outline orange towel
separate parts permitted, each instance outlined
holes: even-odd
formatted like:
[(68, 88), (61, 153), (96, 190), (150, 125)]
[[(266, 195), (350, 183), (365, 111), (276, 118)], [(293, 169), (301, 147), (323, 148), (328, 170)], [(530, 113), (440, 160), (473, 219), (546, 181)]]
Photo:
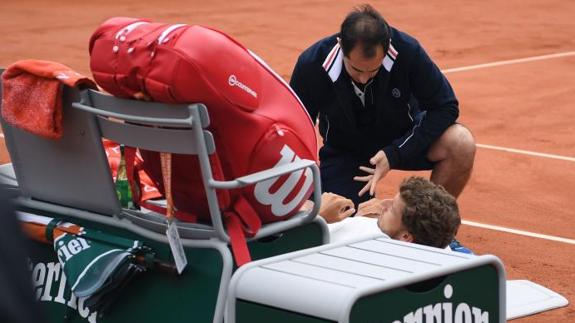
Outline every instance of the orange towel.
[(62, 84), (72, 87), (85, 87), (96, 88), (95, 82), (65, 66), (55, 62), (36, 60), (21, 60), (9, 66), (2, 76), (3, 87), (2, 106), (2, 116), (8, 123), (33, 133), (47, 138), (56, 139), (61, 138), (63, 132), (62, 125)]

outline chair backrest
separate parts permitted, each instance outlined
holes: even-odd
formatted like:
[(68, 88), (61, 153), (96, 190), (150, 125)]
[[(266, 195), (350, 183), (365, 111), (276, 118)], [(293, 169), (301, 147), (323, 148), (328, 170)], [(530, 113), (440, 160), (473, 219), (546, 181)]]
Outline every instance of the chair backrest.
[(225, 241), (229, 239), (225, 232), (215, 187), (210, 184), (214, 181), (208, 155), (216, 151), (213, 135), (206, 129), (210, 122), (207, 108), (202, 104), (170, 104), (118, 98), (93, 90), (86, 90), (81, 93), (81, 100), (72, 104), (75, 109), (89, 113), (93, 115), (101, 136), (124, 145), (152, 151), (192, 155), (197, 155), (205, 191), (205, 195), (209, 208), (212, 225), (220, 238)]
[(0, 117), (6, 143), (21, 192), (23, 197), (76, 208), (106, 215), (120, 214), (121, 210), (116, 194), (106, 155), (102, 145), (98, 126), (93, 115), (84, 111), (72, 108), (71, 104), (79, 100), (79, 94), (77, 90), (66, 87), (63, 92), (63, 124), (64, 134), (60, 140), (51, 140), (26, 132), (7, 123)]
[[(166, 152), (195, 155), (201, 153), (201, 142), (194, 138), (198, 133), (194, 131), (194, 127), (200, 128), (199, 133), (204, 140), (207, 154), (212, 154), (215, 150), (214, 140), (210, 132), (204, 129), (209, 125), (209, 118), (206, 107), (198, 103), (190, 105), (184, 104), (176, 105), (117, 98), (94, 90), (82, 91), (82, 100), (73, 104), (75, 108), (94, 114), (102, 136), (119, 143), (134, 147), (160, 152)], [(198, 121), (194, 120), (196, 110)]]

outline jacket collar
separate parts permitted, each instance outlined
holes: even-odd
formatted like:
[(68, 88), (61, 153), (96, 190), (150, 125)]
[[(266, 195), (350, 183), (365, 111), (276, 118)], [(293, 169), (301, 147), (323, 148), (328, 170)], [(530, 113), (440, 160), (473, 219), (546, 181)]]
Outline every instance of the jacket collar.
[[(336, 43), (329, 52), (324, 61), (322, 65), (323, 68), (329, 76), (332, 82), (336, 82), (342, 72), (343, 66), (343, 52), (338, 42)], [(399, 53), (390, 42), (390, 46), (387, 52), (382, 61), (382, 65), (386, 71), (390, 72), (396, 60)]]

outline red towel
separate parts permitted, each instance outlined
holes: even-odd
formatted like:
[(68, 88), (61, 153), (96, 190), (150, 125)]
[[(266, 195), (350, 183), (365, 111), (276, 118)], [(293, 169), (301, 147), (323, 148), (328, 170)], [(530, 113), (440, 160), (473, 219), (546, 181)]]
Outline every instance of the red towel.
[(2, 76), (3, 87), (2, 106), (2, 116), (8, 123), (33, 133), (47, 138), (56, 139), (61, 138), (63, 132), (62, 125), (62, 84), (72, 87), (85, 87), (96, 88), (95, 82), (66, 66), (55, 62), (36, 60), (21, 60), (9, 66)]

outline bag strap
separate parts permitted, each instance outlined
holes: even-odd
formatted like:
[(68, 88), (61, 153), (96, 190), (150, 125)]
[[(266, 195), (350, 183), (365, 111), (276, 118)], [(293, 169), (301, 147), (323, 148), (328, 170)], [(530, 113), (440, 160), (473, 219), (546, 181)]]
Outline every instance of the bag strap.
[(251, 261), (251, 256), (248, 248), (246, 238), (242, 226), (241, 221), (235, 213), (231, 212), (230, 213), (224, 212), (226, 223), (227, 231), (230, 238), (230, 242), (232, 251), (236, 265), (239, 267)]
[[(135, 177), (136, 171), (135, 163), (136, 161), (136, 148), (125, 146), (125, 158), (127, 175), (134, 202), (141, 206), (145, 207), (145, 208), (160, 214), (167, 214), (169, 210), (165, 207), (150, 203), (141, 196), (140, 186)], [(177, 218), (187, 222), (197, 222), (197, 215), (175, 209), (172, 199), (172, 212)], [(164, 166), (162, 166), (162, 172), (165, 188), (166, 186), (166, 181), (164, 175)], [(170, 162), (168, 167), (170, 168), (165, 175), (171, 174), (171, 162)], [(166, 197), (168, 191), (166, 188)], [(171, 195), (171, 188), (170, 190), (170, 197)]]
[(256, 212), (241, 194), (236, 200), (233, 206), (233, 208), (238, 215), (242, 222), (244, 231), (248, 237), (253, 237), (258, 232), (262, 225), (261, 220)]
[[(187, 222), (197, 223), (197, 218), (198, 218), (196, 214), (186, 212), (178, 210), (174, 210), (174, 213), (176, 217), (180, 220)], [(160, 205), (153, 204), (148, 202), (147, 200), (142, 200), (144, 201), (141, 201), (140, 205), (147, 209), (160, 214), (166, 214), (167, 212), (167, 208)]]
[(160, 155), (161, 165), (162, 177), (167, 205), (166, 210), (166, 216), (168, 221), (172, 221), (174, 216), (174, 204), (173, 200), (171, 183), (172, 173), (172, 153), (166, 153), (162, 152)]
[(231, 211), (225, 211), (224, 213), (228, 235), (230, 236), (230, 242), (236, 265), (239, 267), (251, 261), (251, 256), (247, 245), (246, 234), (248, 237), (252, 237), (258, 232), (261, 227), (261, 221), (254, 209), (250, 205), (242, 196), (239, 196), (232, 207)]

